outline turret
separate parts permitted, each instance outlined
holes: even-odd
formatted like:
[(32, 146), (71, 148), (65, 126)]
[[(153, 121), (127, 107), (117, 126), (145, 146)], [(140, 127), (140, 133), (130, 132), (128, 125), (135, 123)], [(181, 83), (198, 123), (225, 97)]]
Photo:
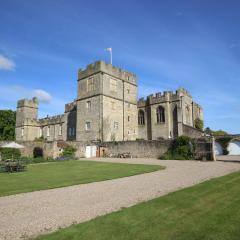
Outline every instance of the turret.
[(30, 100), (28, 99), (24, 99), (20, 100), (17, 102), (16, 121), (16, 140), (34, 140), (37, 136), (38, 138), (37, 129), (38, 108), (38, 100), (35, 96), (34, 98)]
[(38, 114), (38, 100), (35, 96), (32, 100), (26, 99), (19, 100), (17, 103), (16, 120), (16, 127), (24, 125), (23, 124), (23, 123), (26, 119), (37, 120)]

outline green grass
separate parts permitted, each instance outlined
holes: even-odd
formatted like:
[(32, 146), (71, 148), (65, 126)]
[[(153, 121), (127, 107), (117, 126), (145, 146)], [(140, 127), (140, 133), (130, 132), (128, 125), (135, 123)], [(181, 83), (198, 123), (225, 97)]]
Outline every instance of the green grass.
[(220, 178), (214, 179), (192, 187), (181, 190), (153, 200), (100, 217), (90, 221), (63, 229), (48, 235), (43, 235), (37, 238), (37, 240), (98, 240), (131, 240), (135, 239), (140, 240), (201, 240), (240, 240), (240, 171)]
[(46, 189), (62, 187), (79, 184), (101, 181), (118, 178), (140, 174), (154, 171), (158, 170), (162, 168), (161, 166), (151, 165), (132, 164), (110, 163), (97, 162), (83, 161), (66, 161), (64, 162), (57, 162), (42, 164), (35, 164), (27, 166), (27, 171), (23, 172), (15, 173), (7, 174), (9, 173), (0, 173), (0, 196), (2, 196), (20, 193)]

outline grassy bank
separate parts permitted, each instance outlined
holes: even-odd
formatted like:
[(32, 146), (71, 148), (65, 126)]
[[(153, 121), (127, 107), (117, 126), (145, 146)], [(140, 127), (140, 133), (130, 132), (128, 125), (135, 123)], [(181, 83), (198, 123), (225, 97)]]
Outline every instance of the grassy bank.
[(80, 161), (65, 161), (63, 162), (56, 162), (41, 164), (35, 164), (27, 166), (27, 171), (23, 172), (13, 173), (10, 174), (6, 173), (0, 173), (0, 196), (2, 196), (26, 192), (62, 187), (79, 184), (101, 181), (118, 178), (140, 174), (155, 171), (161, 169), (161, 166), (156, 166), (136, 164), (107, 163), (100, 162)]
[(159, 198), (104, 216), (95, 219), (85, 223), (74, 225), (51, 234), (38, 237), (37, 240), (59, 240), (76, 239), (87, 240), (91, 239), (104, 240), (130, 240), (134, 239), (143, 240), (199, 240), (236, 240), (240, 239), (240, 171), (223, 177), (208, 181), (186, 189), (181, 190)]

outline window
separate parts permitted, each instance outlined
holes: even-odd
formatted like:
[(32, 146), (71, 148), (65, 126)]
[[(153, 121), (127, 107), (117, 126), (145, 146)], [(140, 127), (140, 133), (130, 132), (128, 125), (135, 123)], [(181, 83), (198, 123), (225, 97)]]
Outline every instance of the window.
[(43, 135), (43, 130), (41, 126), (39, 129), (39, 137), (42, 137)]
[(48, 126), (47, 129), (47, 137), (51, 136), (50, 135), (50, 126)]
[(24, 128), (22, 128), (21, 131), (21, 135), (23, 138), (24, 134)]
[(72, 128), (69, 128), (68, 131), (68, 135), (71, 136), (72, 136)]
[(86, 122), (85, 125), (85, 130), (87, 130), (87, 131), (91, 129), (91, 123), (90, 122)]
[(127, 93), (129, 94), (130, 93), (130, 89), (127, 89)]
[(128, 136), (130, 133), (130, 131), (128, 131)]
[(88, 79), (87, 82), (87, 90), (88, 92), (91, 91), (95, 90), (94, 78), (92, 77)]
[(87, 101), (86, 103), (86, 107), (87, 109), (91, 109), (91, 101)]
[(117, 81), (114, 79), (110, 79), (110, 90), (114, 92), (117, 92)]
[(114, 129), (118, 129), (118, 122), (114, 122)]
[(186, 108), (186, 124), (189, 125), (190, 125), (190, 109), (188, 105)]
[(130, 116), (128, 116), (128, 123), (130, 120)]
[(145, 125), (145, 118), (144, 111), (143, 110), (139, 110), (138, 115), (138, 124), (141, 125)]
[(75, 128), (73, 126), (72, 131), (72, 136), (75, 136)]
[(61, 137), (62, 133), (62, 124), (60, 124), (59, 127), (59, 134)]
[(165, 111), (163, 107), (161, 106), (160, 105), (157, 109), (157, 113), (156, 111), (157, 117), (157, 123), (165, 123)]
[(129, 104), (131, 103), (128, 103), (128, 107), (129, 109), (131, 105)]

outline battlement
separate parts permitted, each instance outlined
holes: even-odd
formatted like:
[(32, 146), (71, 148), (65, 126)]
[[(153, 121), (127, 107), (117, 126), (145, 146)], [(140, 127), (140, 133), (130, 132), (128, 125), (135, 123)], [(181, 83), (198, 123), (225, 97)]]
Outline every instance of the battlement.
[(202, 106), (198, 104), (195, 102), (193, 102), (194, 107), (201, 109), (202, 109)]
[(39, 125), (37, 119), (26, 118), (25, 120), (24, 118), (22, 125), (29, 126), (38, 126)]
[(60, 123), (64, 122), (64, 115), (57, 115), (55, 116), (48, 116), (44, 118), (38, 120), (38, 121), (42, 127), (43, 124), (44, 125), (56, 124), (60, 124)]
[(95, 61), (97, 62), (87, 65), (86, 69), (79, 69), (78, 76), (78, 80), (80, 80), (97, 73), (99, 72), (103, 72), (110, 75), (125, 81), (136, 85), (137, 83), (137, 79), (136, 75), (132, 73), (122, 69), (114, 66), (111, 64), (106, 63), (103, 61)]
[(158, 92), (154, 94), (148, 95), (146, 99), (144, 98), (140, 98), (138, 101), (138, 105), (139, 107), (148, 105), (149, 104), (162, 103), (160, 102), (173, 101), (180, 100), (180, 98), (184, 96), (188, 96), (191, 97), (191, 96), (187, 90), (183, 88), (180, 88), (175, 91), (176, 92), (170, 91), (164, 91), (163, 93), (159, 92)]
[(65, 113), (73, 111), (76, 111), (77, 106), (77, 102), (76, 101), (66, 104), (65, 105)]
[(35, 96), (33, 99), (22, 99), (17, 102), (17, 108), (25, 107), (34, 108), (38, 109), (38, 100)]
[(179, 88), (176, 90), (176, 94), (178, 94), (180, 96), (187, 96), (191, 98), (192, 98), (191, 94), (184, 88)]

